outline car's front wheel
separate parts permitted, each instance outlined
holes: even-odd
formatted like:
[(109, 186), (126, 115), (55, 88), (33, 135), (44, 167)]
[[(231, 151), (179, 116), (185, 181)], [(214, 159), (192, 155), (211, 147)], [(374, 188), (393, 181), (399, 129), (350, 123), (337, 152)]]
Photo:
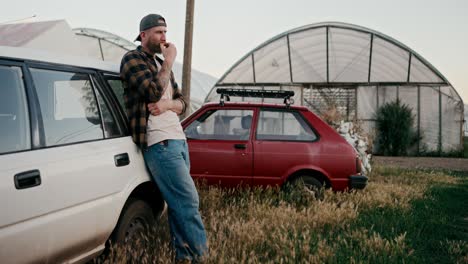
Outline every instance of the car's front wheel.
[(155, 223), (155, 219), (153, 214), (153, 210), (147, 202), (143, 200), (130, 198), (124, 207), (120, 218), (112, 236), (111, 239), (113, 242), (118, 244), (125, 243), (131, 243), (136, 241), (142, 235), (147, 233), (153, 227)]

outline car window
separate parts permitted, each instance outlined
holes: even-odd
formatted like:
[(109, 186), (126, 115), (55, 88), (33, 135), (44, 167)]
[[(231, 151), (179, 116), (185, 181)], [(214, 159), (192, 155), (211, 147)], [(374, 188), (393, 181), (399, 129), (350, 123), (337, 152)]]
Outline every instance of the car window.
[(75, 73), (38, 69), (31, 69), (34, 85), (38, 96), (44, 127), (46, 145), (51, 146), (90, 140), (102, 139), (104, 134), (102, 129), (98, 106), (94, 92), (88, 74)]
[(124, 90), (122, 81), (117, 77), (111, 76), (105, 76), (105, 78), (107, 82), (113, 91), (118, 100), (118, 101), (120, 105), (126, 114), (126, 109), (124, 101)]
[(274, 140), (297, 141), (314, 141), (318, 138), (316, 135), (298, 112), (291, 112), (268, 110), (261, 110), (258, 122), (256, 139), (261, 140)]
[[(104, 126), (104, 130), (106, 138), (110, 138), (115, 137), (123, 135), (122, 134), (112, 113), (109, 108), (100, 91), (100, 89), (95, 89), (96, 96), (98, 101)], [(93, 81), (93, 84), (97, 86), (101, 86), (99, 84), (94, 77), (92, 77)]]
[(185, 130), (186, 136), (192, 139), (203, 139), (226, 140), (248, 140), (251, 129), (253, 110), (226, 110), (211, 110), (206, 112), (196, 120), (189, 125)]
[(25, 94), (24, 88), (22, 70), (18, 67), (0, 66), (0, 90), (1, 94), (0, 99), (0, 153), (3, 153), (30, 149), (31, 145), (30, 138), (30, 134), (29, 119)]

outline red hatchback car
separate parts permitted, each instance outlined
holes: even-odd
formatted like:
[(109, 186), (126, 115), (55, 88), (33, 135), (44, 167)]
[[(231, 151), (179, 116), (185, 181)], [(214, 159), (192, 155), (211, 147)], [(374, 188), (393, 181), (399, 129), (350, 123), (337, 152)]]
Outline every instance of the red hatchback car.
[[(360, 161), (354, 148), (332, 128), (306, 107), (289, 105), (288, 101), (293, 92), (223, 89), (218, 89), (221, 96), (221, 103), (207, 103), (189, 117), (182, 121), (189, 145), (191, 164), (191, 174), (194, 179), (204, 180), (210, 185), (220, 185), (224, 187), (235, 187), (241, 185), (260, 186), (277, 185), (281, 186), (287, 182), (293, 182), (300, 179), (307, 185), (314, 188), (329, 187), (337, 191), (348, 189), (363, 189), (367, 184), (368, 178), (362, 174)], [(248, 103), (244, 102), (224, 102), (223, 98), (230, 95), (248, 97), (284, 97), (285, 104)]]

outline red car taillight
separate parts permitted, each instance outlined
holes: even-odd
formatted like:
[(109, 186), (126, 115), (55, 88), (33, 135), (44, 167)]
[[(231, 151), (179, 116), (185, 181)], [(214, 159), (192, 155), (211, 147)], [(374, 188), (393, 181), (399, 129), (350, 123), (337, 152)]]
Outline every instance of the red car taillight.
[(362, 170), (361, 162), (358, 156), (356, 158), (356, 173), (359, 174), (363, 171)]

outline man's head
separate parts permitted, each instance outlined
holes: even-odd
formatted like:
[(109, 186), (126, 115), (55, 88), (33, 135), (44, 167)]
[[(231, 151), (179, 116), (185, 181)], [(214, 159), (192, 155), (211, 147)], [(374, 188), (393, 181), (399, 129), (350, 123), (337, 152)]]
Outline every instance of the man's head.
[(164, 18), (160, 15), (156, 14), (150, 14), (144, 17), (143, 17), (140, 23), (140, 32), (138, 36), (135, 41), (141, 41), (141, 45), (145, 48), (152, 53), (159, 52), (161, 51), (160, 44), (165, 44), (166, 40), (167, 25)]

